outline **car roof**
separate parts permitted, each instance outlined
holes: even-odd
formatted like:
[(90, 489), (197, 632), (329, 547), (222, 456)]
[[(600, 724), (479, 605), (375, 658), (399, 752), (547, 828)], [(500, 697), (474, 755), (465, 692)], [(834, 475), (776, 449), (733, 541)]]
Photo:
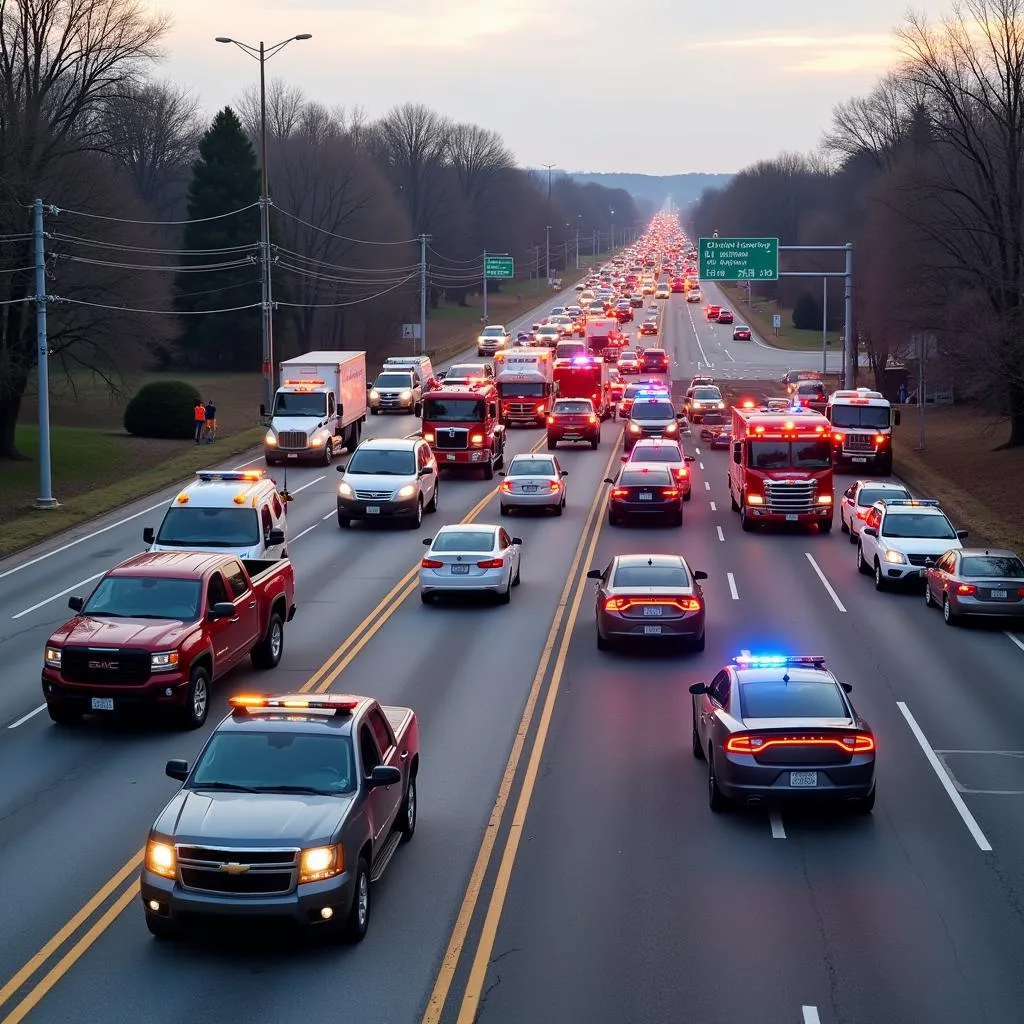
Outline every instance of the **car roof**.
[(923, 505), (919, 504), (911, 505), (893, 505), (885, 501), (885, 499), (880, 499), (875, 502), (873, 507), (879, 507), (882, 512), (886, 514), (915, 513), (922, 513), (941, 516), (947, 518), (945, 513), (940, 506), (934, 505)]
[(731, 670), (740, 684), (779, 683), (785, 675), (791, 682), (808, 683), (819, 683), (839, 688), (836, 679), (828, 669), (791, 666), (759, 667), (744, 667), (732, 665)]
[(986, 557), (984, 556), (1021, 559), (1021, 555), (1016, 552), (1009, 549), (989, 548), (973, 547), (960, 549), (958, 553), (962, 558), (973, 557)]
[(362, 440), (356, 450), (398, 450), (411, 451), (421, 442), (421, 438), (390, 437), (392, 438), (382, 437)]
[(867, 479), (865, 480), (856, 480), (856, 486), (860, 489), (868, 488), (881, 490), (886, 489), (898, 490), (908, 492), (909, 490), (904, 484), (891, 481), (878, 481)]
[[(268, 497), (276, 490), (276, 483), (268, 476), (253, 480), (197, 479), (187, 484), (170, 503), (171, 507), (188, 506), (206, 508), (217, 508), (235, 506), (241, 507), (256, 507), (255, 498)], [(244, 496), (244, 503), (233, 500), (238, 496)]]
[(438, 535), (445, 533), (464, 533), (468, 532), (472, 533), (476, 532), (481, 533), (495, 532), (500, 528), (496, 525), (492, 524), (474, 523), (454, 524), (447, 524), (441, 527), (437, 532)]
[(140, 576), (170, 578), (191, 578), (200, 575), (222, 563), (227, 555), (222, 553), (180, 551), (166, 551), (162, 552), (143, 552), (128, 559), (111, 569), (107, 574), (113, 576)]
[(618, 566), (625, 566), (630, 567), (651, 565), (658, 566), (685, 566), (686, 562), (684, 556), (678, 554), (656, 553), (647, 553), (619, 554), (613, 557), (613, 562)]
[(679, 441), (675, 439), (665, 438), (641, 438), (635, 442), (632, 450), (634, 453), (637, 449), (648, 448), (657, 448), (671, 446), (678, 449), (680, 445)]

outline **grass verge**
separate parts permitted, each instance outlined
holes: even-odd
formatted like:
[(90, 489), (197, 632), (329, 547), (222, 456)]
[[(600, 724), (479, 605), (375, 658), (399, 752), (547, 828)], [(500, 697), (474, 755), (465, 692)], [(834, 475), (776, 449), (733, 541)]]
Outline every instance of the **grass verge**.
[[(752, 306), (746, 302), (746, 289), (733, 284), (720, 284), (718, 286), (731, 304), (738, 322), (745, 322), (754, 329), (765, 343), (780, 349), (796, 351), (821, 351), (822, 337), (820, 330), (803, 330), (792, 327), (792, 310), (779, 305), (775, 300), (755, 299)], [(839, 331), (828, 331), (829, 352), (839, 351)], [(782, 319), (778, 334), (772, 324), (772, 315), (779, 313)]]

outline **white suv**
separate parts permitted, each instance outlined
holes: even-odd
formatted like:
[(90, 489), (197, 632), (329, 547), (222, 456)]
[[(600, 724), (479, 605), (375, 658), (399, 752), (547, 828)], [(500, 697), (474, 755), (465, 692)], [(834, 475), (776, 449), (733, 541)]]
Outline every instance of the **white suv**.
[(928, 559), (937, 560), (944, 551), (962, 548), (962, 541), (968, 536), (967, 531), (956, 530), (935, 500), (883, 500), (876, 501), (869, 511), (859, 532), (857, 551), (857, 568), (864, 574), (874, 574), (876, 590), (884, 590), (894, 584), (920, 579), (924, 575)]

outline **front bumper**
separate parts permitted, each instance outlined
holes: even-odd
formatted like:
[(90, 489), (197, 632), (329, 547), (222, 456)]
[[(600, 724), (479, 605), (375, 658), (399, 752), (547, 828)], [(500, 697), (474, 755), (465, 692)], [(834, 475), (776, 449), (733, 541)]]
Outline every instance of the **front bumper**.
[(763, 507), (747, 505), (746, 512), (756, 521), (766, 523), (780, 524), (821, 523), (826, 520), (833, 520), (833, 505), (825, 505), (816, 507), (810, 511), (791, 513), (771, 510)]
[[(752, 755), (727, 754), (720, 750), (715, 754), (715, 766), (718, 785), (725, 797), (740, 802), (755, 800), (771, 801), (797, 799), (829, 799), (833, 800), (862, 799), (870, 795), (875, 785), (875, 755), (854, 757), (847, 765), (758, 764)], [(793, 786), (791, 772), (816, 774), (816, 786)]]
[(339, 515), (352, 519), (382, 520), (387, 519), (396, 519), (412, 517), (416, 512), (419, 495), (415, 494), (408, 499), (375, 501), (356, 498), (346, 498), (339, 496), (337, 500), (337, 510)]
[(42, 693), (47, 704), (59, 709), (86, 714), (108, 715), (112, 713), (185, 706), (187, 693), (188, 676), (180, 672), (160, 673), (152, 676), (145, 684), (74, 683), (65, 681), (57, 671), (45, 667), (41, 674)]
[(324, 457), (324, 446), (311, 447), (303, 449), (282, 449), (278, 447), (264, 445), (264, 451), (265, 459), (268, 464), (286, 462), (323, 461)]
[(402, 400), (397, 392), (393, 394), (385, 392), (381, 392), (375, 397), (371, 395), (368, 399), (368, 404), (371, 409), (376, 409), (383, 412), (401, 412), (408, 413), (413, 411), (415, 406), (415, 399), (413, 395), (406, 399)]
[(475, 467), (485, 465), (490, 459), (490, 450), (485, 448), (474, 448), (470, 449), (461, 449), (453, 451), (433, 449), (439, 468), (450, 467)]

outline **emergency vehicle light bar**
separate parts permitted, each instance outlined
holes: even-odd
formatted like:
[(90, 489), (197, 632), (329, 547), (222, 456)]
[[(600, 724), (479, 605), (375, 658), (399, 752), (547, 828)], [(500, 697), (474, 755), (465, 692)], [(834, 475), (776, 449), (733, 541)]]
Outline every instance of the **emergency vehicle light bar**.
[(936, 499), (879, 499), (887, 506), (910, 506), (933, 507), (939, 507), (942, 503)]
[(742, 667), (750, 668), (763, 667), (811, 666), (820, 668), (825, 665), (825, 656), (756, 655), (749, 655), (743, 654), (732, 659), (733, 663)]
[(348, 696), (331, 694), (320, 695), (312, 698), (299, 694), (274, 696), (248, 695), (229, 697), (229, 704), (234, 710), (255, 713), (265, 710), (291, 710), (312, 711), (333, 714), (350, 714), (361, 702)]
[(196, 472), (196, 476), (202, 481), (246, 481), (251, 482), (260, 480), (265, 477), (265, 470), (220, 471), (206, 470)]
[(305, 388), (311, 390), (320, 387), (324, 387), (327, 383), (322, 379), (288, 379), (283, 381), (281, 386), (301, 389)]

